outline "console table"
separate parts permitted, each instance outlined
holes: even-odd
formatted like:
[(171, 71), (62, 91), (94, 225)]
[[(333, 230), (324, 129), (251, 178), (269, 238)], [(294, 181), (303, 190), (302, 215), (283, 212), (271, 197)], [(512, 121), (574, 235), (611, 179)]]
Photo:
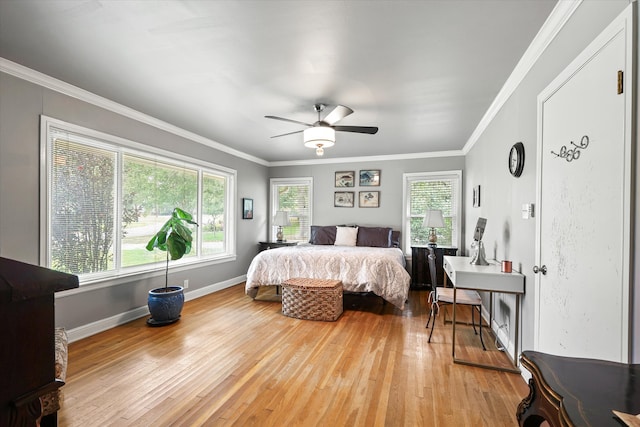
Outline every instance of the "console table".
[(612, 412), (614, 410), (629, 414), (640, 414), (640, 364), (626, 364), (590, 359), (563, 357), (532, 351), (524, 351), (521, 356), (521, 365), (533, 374), (529, 383), (530, 393), (519, 405), (516, 414), (520, 427), (540, 426), (543, 421), (547, 421), (551, 427), (566, 426), (624, 426)]
[[(520, 296), (525, 293), (524, 275), (515, 271), (510, 273), (501, 272), (501, 265), (493, 260), (489, 265), (470, 265), (472, 257), (466, 257), (444, 256), (443, 267), (454, 288), (453, 311), (452, 353), (454, 362), (478, 367), (487, 368), (516, 373), (521, 373), (517, 368), (517, 361), (519, 337), (520, 305)], [(455, 345), (456, 337), (456, 303), (457, 289), (468, 289), (480, 291), (515, 294), (516, 298), (515, 317), (515, 329), (514, 352), (512, 362), (514, 368), (506, 368), (472, 362), (457, 358)], [(491, 296), (490, 300), (489, 321), (491, 325), (493, 314)]]

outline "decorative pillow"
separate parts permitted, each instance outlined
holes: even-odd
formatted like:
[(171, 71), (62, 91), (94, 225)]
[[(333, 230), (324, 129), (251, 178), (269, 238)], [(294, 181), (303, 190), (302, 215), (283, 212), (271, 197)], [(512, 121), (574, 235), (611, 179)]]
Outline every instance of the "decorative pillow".
[(336, 237), (334, 245), (345, 246), (356, 246), (356, 244), (358, 233), (358, 227), (336, 227)]
[(311, 237), (309, 243), (316, 245), (333, 245), (335, 241), (336, 237), (336, 226), (317, 226), (311, 225)]
[(384, 227), (358, 227), (357, 246), (378, 247), (386, 248), (391, 247), (391, 237), (392, 229)]
[(395, 247), (400, 248), (401, 232), (399, 231), (395, 231), (394, 229), (391, 234), (391, 247)]

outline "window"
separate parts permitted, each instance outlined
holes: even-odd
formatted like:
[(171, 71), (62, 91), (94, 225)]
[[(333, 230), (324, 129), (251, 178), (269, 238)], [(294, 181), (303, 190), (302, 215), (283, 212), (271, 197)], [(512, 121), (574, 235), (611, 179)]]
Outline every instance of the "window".
[[(283, 227), (284, 240), (291, 241), (308, 242), (310, 238), (310, 233), (312, 206), (312, 178), (288, 178), (286, 179), (274, 178), (270, 180), (271, 194), (271, 215), (270, 222), (272, 223), (277, 211), (286, 211), (288, 214), (290, 225)], [(272, 225), (270, 239), (274, 241), (277, 231), (277, 227)]]
[(410, 253), (411, 245), (427, 245), (430, 230), (422, 226), (427, 209), (441, 209), (445, 222), (445, 227), (436, 229), (438, 245), (460, 247), (461, 183), (461, 171), (448, 171), (446, 172), (432, 172), (404, 174), (404, 196), (403, 241), (405, 253)]
[(232, 229), (235, 172), (172, 153), (162, 151), (52, 119), (42, 117), (44, 162), (43, 203), (44, 208), (43, 257), (47, 267), (79, 275), (82, 283), (165, 267), (166, 257), (165, 252), (145, 250), (145, 246), (177, 206), (193, 214), (200, 227), (193, 227), (195, 241), (191, 252), (179, 263), (187, 263), (233, 257), (235, 249)]

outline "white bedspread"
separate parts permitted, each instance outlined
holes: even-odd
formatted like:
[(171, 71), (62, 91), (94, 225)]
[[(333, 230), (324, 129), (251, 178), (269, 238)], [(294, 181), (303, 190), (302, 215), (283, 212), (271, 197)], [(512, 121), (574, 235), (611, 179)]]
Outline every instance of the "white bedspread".
[(410, 277), (405, 268), (405, 258), (400, 248), (384, 248), (312, 245), (299, 245), (262, 251), (253, 259), (248, 270), (245, 292), (254, 299), (260, 286), (279, 285), (287, 279), (297, 277), (342, 280), (344, 291), (359, 292), (372, 292), (403, 310), (408, 296), (410, 281)]

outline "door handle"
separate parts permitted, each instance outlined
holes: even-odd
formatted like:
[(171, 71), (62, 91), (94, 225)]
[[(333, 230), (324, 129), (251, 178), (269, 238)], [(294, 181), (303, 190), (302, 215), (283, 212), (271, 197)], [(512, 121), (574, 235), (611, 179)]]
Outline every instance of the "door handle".
[(541, 267), (538, 267), (536, 264), (533, 268), (533, 272), (537, 274), (538, 273), (540, 272), (541, 273), (544, 275), (546, 275), (547, 271), (547, 269), (546, 265), (542, 265)]

